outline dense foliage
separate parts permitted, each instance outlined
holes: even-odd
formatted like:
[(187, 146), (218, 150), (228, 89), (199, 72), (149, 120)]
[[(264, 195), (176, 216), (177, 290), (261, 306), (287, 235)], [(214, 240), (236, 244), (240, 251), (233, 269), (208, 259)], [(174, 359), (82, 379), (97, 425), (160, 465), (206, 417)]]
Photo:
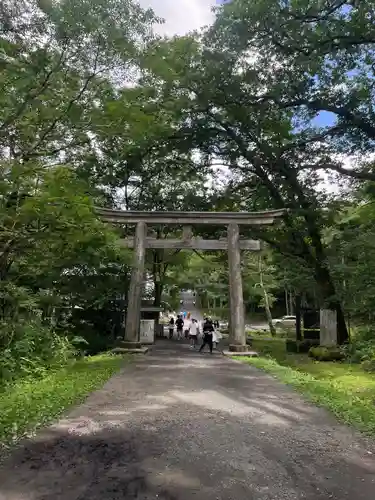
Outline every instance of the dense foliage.
[[(137, 55), (151, 33), (150, 26), (154, 18), (151, 12), (145, 12), (131, 2), (115, 1), (72, 2), (68, 0), (60, 2), (27, 0), (19, 2), (9, 1), (2, 2), (0, 10), (0, 88), (0, 167), (1, 171), (0, 192), (0, 383), (7, 382), (19, 376), (41, 374), (50, 367), (64, 364), (77, 348), (85, 348), (95, 329), (92, 318), (76, 318), (80, 309), (99, 310), (126, 292), (124, 285), (129, 272), (129, 255), (118, 247), (117, 236), (95, 217), (94, 205), (104, 198), (94, 183), (90, 185), (77, 169), (77, 162), (96, 145), (92, 126), (103, 98), (114, 91), (114, 77), (129, 81)], [(101, 336), (110, 334), (103, 329)], [(79, 338), (84, 332), (87, 339)]]
[[(92, 351), (104, 349), (116, 336), (128, 287), (131, 255), (117, 244), (118, 236), (132, 235), (132, 228), (124, 227), (115, 232), (96, 219), (94, 205), (146, 210), (262, 210), (281, 207), (287, 210), (281, 225), (263, 230), (252, 228), (242, 235), (261, 238), (268, 245), (261, 256), (244, 255), (244, 299), (249, 309), (265, 308), (269, 322), (273, 304), (285, 306), (292, 313), (296, 296), (308, 303), (337, 310), (341, 343), (348, 339), (348, 315), (358, 323), (373, 320), (375, 285), (372, 268), (375, 238), (373, 201), (374, 195), (374, 1), (234, 0), (217, 8), (213, 26), (185, 37), (159, 38), (152, 29), (162, 21), (132, 0), (4, 0), (0, 8), (0, 332), (0, 360), (2, 381), (64, 363), (83, 334)], [(226, 255), (201, 255), (157, 250), (149, 252), (147, 266), (155, 304), (176, 299), (176, 286), (196, 286), (209, 307), (225, 307), (227, 300)], [(196, 233), (206, 237), (224, 237), (224, 228), (196, 226)], [(154, 227), (154, 235), (159, 238), (180, 234), (180, 227)]]

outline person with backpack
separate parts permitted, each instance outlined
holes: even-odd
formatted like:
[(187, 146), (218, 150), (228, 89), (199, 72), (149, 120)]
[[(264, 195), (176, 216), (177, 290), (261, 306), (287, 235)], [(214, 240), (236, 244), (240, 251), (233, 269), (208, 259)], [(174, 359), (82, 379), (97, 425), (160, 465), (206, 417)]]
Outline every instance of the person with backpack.
[(210, 350), (211, 355), (213, 351), (213, 339), (214, 327), (211, 319), (210, 318), (206, 318), (203, 325), (203, 342), (200, 348), (199, 352), (203, 352), (202, 351), (206, 345), (208, 345)]
[(184, 321), (181, 316), (178, 316), (178, 317), (175, 324), (176, 324), (177, 334), (177, 340), (181, 340), (182, 339), (183, 331)]

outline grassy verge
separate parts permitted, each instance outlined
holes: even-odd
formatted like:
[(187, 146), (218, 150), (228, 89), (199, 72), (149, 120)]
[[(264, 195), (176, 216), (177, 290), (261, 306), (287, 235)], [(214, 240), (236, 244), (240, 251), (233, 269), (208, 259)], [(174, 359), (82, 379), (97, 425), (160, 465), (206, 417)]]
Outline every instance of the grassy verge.
[(20, 381), (0, 392), (0, 449), (10, 445), (26, 435), (33, 433), (36, 429), (48, 423), (57, 417), (69, 407), (82, 401), (89, 393), (103, 385), (106, 380), (119, 369), (124, 362), (123, 357), (101, 354), (78, 361), (66, 367), (50, 373), (42, 379), (32, 379)]
[(280, 340), (268, 341), (254, 340), (253, 347), (262, 356), (258, 358), (237, 358), (240, 360), (268, 372), (283, 382), (292, 386), (315, 403), (328, 409), (342, 421), (353, 426), (371, 435), (375, 435), (375, 413), (374, 409), (375, 393), (375, 375), (363, 371), (359, 366), (336, 362), (319, 362), (311, 360), (307, 355), (286, 353), (284, 342)]

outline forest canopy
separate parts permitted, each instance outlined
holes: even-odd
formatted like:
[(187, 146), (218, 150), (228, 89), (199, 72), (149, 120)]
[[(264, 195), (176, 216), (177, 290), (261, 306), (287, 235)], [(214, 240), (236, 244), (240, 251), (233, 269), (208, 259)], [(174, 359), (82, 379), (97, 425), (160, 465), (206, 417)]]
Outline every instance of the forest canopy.
[[(0, 7), (0, 359), (2, 379), (10, 379), (35, 367), (63, 361), (72, 349), (72, 340), (80, 335), (93, 351), (101, 349), (118, 334), (119, 300), (127, 300), (131, 253), (118, 245), (118, 237), (129, 234), (130, 228), (111, 228), (96, 217), (94, 206), (140, 210), (179, 210), (248, 211), (287, 208), (282, 224), (266, 230), (254, 230), (244, 236), (258, 237), (267, 244), (261, 257), (244, 254), (244, 291), (247, 308), (262, 307), (264, 296), (258, 285), (261, 264), (263, 284), (273, 303), (291, 304), (300, 295), (308, 303), (337, 310), (341, 343), (348, 339), (347, 316), (366, 322), (372, 321), (375, 302), (374, 168), (375, 128), (374, 112), (375, 24), (375, 1), (233, 0), (216, 7), (213, 25), (185, 36), (163, 37), (155, 33), (162, 20), (132, 0), (4, 0)], [(148, 253), (148, 277), (154, 284), (154, 304), (173, 300), (173, 285), (183, 282), (203, 286), (205, 295), (227, 299), (226, 280), (225, 255), (207, 255), (205, 260), (194, 254), (155, 250)], [(155, 227), (155, 234), (162, 238), (181, 229)], [(218, 228), (197, 229), (198, 235), (217, 237)], [(108, 311), (104, 325), (99, 320), (98, 310)]]

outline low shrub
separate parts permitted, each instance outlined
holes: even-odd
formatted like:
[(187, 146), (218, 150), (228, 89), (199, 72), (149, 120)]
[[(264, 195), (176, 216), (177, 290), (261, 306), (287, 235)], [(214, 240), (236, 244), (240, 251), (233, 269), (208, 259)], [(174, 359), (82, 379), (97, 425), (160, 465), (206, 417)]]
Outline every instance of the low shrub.
[(277, 347), (282, 349), (283, 343), (281, 342), (264, 340), (266, 341), (259, 341), (255, 339), (253, 343), (252, 341), (252, 345), (254, 345), (254, 349), (260, 354), (263, 356), (272, 356), (274, 355), (275, 345), (277, 342)]
[(344, 350), (347, 360), (352, 363), (360, 363), (371, 360), (375, 360), (375, 341), (371, 340), (353, 339), (353, 341), (349, 344), (344, 347)]
[(89, 344), (86, 339), (80, 336), (75, 336), (69, 341), (76, 350), (76, 356), (79, 357), (83, 357), (88, 354), (87, 349), (89, 345)]
[(30, 376), (35, 377), (43, 377), (48, 369), (64, 366), (70, 358), (74, 357), (76, 349), (67, 337), (56, 334), (54, 331), (42, 324), (39, 318), (24, 320), (20, 319), (17, 323), (0, 324), (1, 341), (0, 346), (0, 386), (10, 383), (17, 379)]
[(354, 343), (358, 341), (370, 341), (375, 342), (375, 329), (371, 326), (366, 325), (368, 326), (358, 326), (354, 327), (351, 335), (351, 339), (352, 343)]
[(315, 347), (319, 345), (319, 340), (306, 339), (299, 341), (290, 339), (286, 339), (286, 348), (287, 352), (294, 353), (308, 353), (311, 347)]
[[(275, 325), (276, 332), (276, 336), (280, 338), (286, 338), (295, 339), (296, 334), (296, 330), (295, 327), (283, 325)], [(268, 334), (269, 333), (271, 331), (267, 330)]]
[(312, 358), (319, 361), (339, 361), (345, 359), (345, 354), (341, 348), (337, 347), (331, 347), (317, 346), (315, 347), (311, 347), (308, 352), (308, 355)]
[(361, 366), (365, 371), (373, 373), (375, 372), (375, 359), (370, 359), (362, 361)]
[(294, 339), (287, 339), (285, 343), (286, 347), (286, 351), (292, 353), (296, 353), (298, 352), (298, 348), (297, 341)]

